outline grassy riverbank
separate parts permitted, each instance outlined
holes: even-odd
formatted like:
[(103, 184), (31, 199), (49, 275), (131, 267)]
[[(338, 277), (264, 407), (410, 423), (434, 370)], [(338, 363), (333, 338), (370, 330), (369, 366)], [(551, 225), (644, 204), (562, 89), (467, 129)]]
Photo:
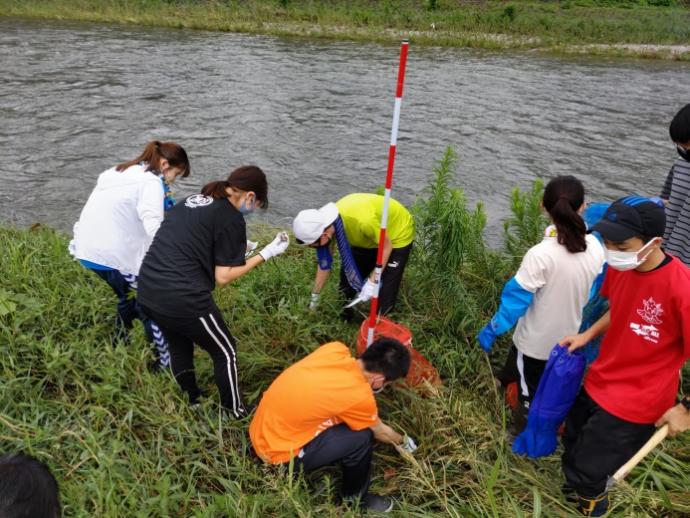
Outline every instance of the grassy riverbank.
[[(113, 297), (104, 283), (72, 261), (66, 250), (67, 237), (48, 229), (20, 230), (0, 227), (2, 286), (0, 290), (0, 452), (25, 450), (50, 464), (60, 483), (66, 516), (198, 516), (341, 516), (349, 514), (330, 503), (335, 490), (323, 473), (297, 483), (272, 468), (255, 464), (241, 453), (246, 442), (246, 422), (223, 422), (218, 414), (210, 360), (204, 353), (197, 356), (198, 379), (214, 394), (197, 412), (188, 408), (170, 375), (152, 374), (145, 368), (148, 353), (140, 327), (128, 347), (111, 348)], [(448, 189), (453, 182), (453, 156), (448, 153), (415, 211), (418, 228), (417, 248), (407, 273), (397, 319), (412, 328), (418, 349), (430, 358), (444, 377), (445, 386), (436, 397), (422, 398), (410, 390), (390, 390), (378, 397), (384, 419), (419, 439), (418, 464), (407, 463), (389, 446), (376, 449), (373, 488), (396, 497), (403, 516), (565, 516), (568, 509), (560, 494), (561, 479), (558, 455), (534, 462), (514, 456), (505, 440), (504, 409), (493, 387), (487, 360), (472, 338), (494, 309), (503, 280), (512, 272), (525, 248), (541, 236), (542, 222), (538, 209), (540, 187), (513, 197), (512, 238), (503, 252), (487, 249), (480, 235), (486, 218), (481, 208), (467, 208), (461, 191)], [(311, 313), (306, 309), (313, 270), (313, 251), (292, 247), (288, 253), (219, 292), (217, 299), (238, 341), (241, 384), (253, 400), (280, 370), (327, 340), (338, 339), (353, 343), (357, 327), (340, 323), (334, 282), (328, 287), (320, 313)], [(687, 435), (666, 442), (614, 492), (614, 516), (657, 516), (690, 513), (690, 450)], [(504, 339), (491, 361), (500, 362), (508, 344)], [(259, 230), (265, 243), (269, 231)]]
[(406, 35), (416, 44), (492, 48), (541, 49), (564, 52), (690, 59), (690, 7), (685, 0), (568, 0), (544, 2), (529, 1), (461, 0), (363, 0), (319, 2), (311, 0), (194, 1), (190, 0), (0, 0), (0, 16), (79, 20), (171, 27), (370, 41), (393, 42)]

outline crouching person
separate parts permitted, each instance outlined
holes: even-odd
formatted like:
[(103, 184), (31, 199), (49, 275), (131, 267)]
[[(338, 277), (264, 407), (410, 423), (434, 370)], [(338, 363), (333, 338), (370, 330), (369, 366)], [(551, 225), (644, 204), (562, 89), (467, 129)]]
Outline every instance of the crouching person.
[(410, 439), (399, 434), (379, 419), (374, 391), (395, 380), (406, 376), (410, 363), (409, 351), (398, 340), (382, 338), (373, 343), (358, 360), (353, 358), (347, 346), (338, 342), (325, 344), (280, 374), (263, 395), (249, 429), (250, 438), (256, 454), (266, 463), (279, 464), (294, 463), (294, 472), (315, 470), (323, 466), (340, 463), (342, 467), (342, 487), (340, 493), (344, 502), (370, 511), (389, 512), (393, 506), (392, 499), (368, 492), (371, 476), (372, 452), (374, 440), (401, 446), (410, 452), (415, 446)]

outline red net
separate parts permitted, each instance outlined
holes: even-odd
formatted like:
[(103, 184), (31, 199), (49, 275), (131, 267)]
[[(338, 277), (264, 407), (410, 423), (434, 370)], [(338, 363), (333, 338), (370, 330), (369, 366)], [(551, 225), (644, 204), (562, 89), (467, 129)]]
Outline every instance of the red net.
[[(395, 338), (406, 346), (410, 352), (411, 356), (411, 364), (406, 379), (407, 384), (411, 386), (417, 386), (421, 384), (426, 380), (431, 384), (436, 386), (441, 384), (441, 380), (439, 374), (429, 361), (420, 354), (412, 345), (412, 334), (409, 329), (402, 325), (395, 323), (384, 317), (380, 317), (374, 329), (374, 339), (385, 337)], [(368, 331), (369, 327), (367, 319), (361, 325), (357, 340), (357, 351), (358, 355), (362, 354), (366, 348)]]

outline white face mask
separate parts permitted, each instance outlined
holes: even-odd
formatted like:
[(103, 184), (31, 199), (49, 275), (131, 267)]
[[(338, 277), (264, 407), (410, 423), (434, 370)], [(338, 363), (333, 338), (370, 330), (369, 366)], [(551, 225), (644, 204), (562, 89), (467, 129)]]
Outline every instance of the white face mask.
[(650, 250), (641, 257), (639, 257), (641, 252), (651, 245), (655, 244), (655, 238), (647, 243), (638, 251), (619, 251), (606, 249), (606, 260), (611, 267), (619, 271), (625, 271), (634, 269), (640, 266), (647, 258), (653, 250)]
[(377, 394), (382, 392), (386, 386), (385, 377), (382, 376), (383, 380), (382, 385), (377, 388), (371, 387), (374, 394)]

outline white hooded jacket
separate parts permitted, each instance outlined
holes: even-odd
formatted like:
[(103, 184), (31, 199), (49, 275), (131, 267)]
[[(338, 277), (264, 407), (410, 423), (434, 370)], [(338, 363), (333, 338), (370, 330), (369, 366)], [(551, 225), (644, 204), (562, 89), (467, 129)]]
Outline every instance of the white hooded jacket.
[(164, 192), (160, 178), (151, 172), (147, 172), (144, 165), (134, 165), (121, 172), (112, 168), (100, 174), (96, 186), (89, 197), (73, 230), (74, 237), (69, 246), (70, 253), (77, 259), (84, 260), (119, 270), (123, 274), (138, 274), (143, 259), (164, 217)]

